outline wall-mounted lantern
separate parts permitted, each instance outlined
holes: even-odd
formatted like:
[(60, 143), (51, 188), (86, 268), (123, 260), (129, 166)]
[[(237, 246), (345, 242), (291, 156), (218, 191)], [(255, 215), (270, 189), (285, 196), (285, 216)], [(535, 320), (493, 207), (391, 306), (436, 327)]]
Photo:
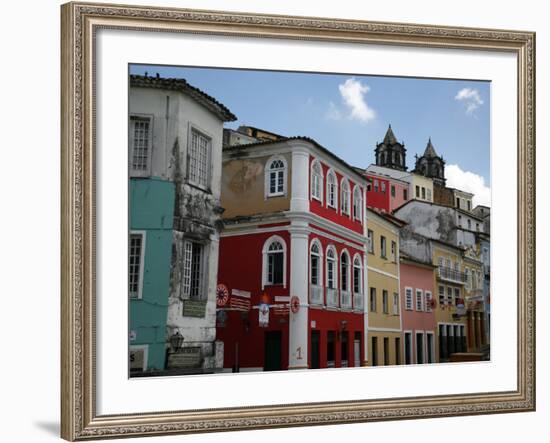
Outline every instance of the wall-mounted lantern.
[(171, 335), (169, 339), (170, 345), (174, 353), (176, 353), (180, 351), (183, 345), (184, 339), (184, 337), (178, 332), (180, 331), (175, 331), (177, 332), (172, 335)]

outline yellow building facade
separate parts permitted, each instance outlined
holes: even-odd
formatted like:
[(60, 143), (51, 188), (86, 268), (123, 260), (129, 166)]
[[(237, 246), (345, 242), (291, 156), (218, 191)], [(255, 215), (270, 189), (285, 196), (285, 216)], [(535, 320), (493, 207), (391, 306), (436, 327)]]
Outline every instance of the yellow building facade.
[(435, 314), (437, 326), (436, 355), (437, 361), (442, 362), (448, 361), (451, 354), (459, 352), (466, 352), (467, 322), (464, 287), (466, 283), (466, 275), (463, 270), (463, 249), (443, 242), (433, 241), (432, 257), (433, 265), (437, 267), (434, 273), (434, 283), (436, 290), (436, 301)]
[(385, 214), (381, 214), (369, 209), (367, 213), (368, 250), (367, 259), (368, 281), (368, 289), (366, 295), (366, 302), (368, 306), (367, 322), (368, 358), (368, 366), (374, 366), (403, 364), (401, 329), (399, 282), (399, 232), (400, 222), (392, 217)]
[(484, 306), (483, 281), (484, 277), (483, 270), (483, 264), (480, 251), (477, 245), (466, 250), (464, 254), (463, 267), (466, 278), (466, 283), (464, 287), (465, 301), (467, 312), (467, 321), (468, 335), (467, 344), (468, 352), (481, 352), (486, 343)]
[(434, 196), (433, 181), (432, 179), (419, 174), (410, 174), (410, 195), (413, 199), (425, 201), (430, 202), (434, 202)]

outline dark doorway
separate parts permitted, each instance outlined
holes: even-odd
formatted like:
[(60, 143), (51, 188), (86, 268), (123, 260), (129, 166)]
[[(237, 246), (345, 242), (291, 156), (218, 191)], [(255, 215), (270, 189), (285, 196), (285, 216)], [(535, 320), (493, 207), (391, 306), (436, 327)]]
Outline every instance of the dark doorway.
[(433, 347), (434, 349), (433, 342), (433, 334), (427, 334), (427, 363), (434, 363), (433, 358)]
[(384, 337), (383, 341), (384, 359), (384, 364), (385, 366), (389, 365), (390, 358), (389, 357), (389, 339), (388, 337)]
[(335, 366), (335, 331), (328, 331), (327, 334), (327, 367), (330, 368), (334, 368)]
[(341, 367), (348, 367), (349, 365), (349, 336), (347, 331), (342, 331), (341, 334)]
[(407, 365), (412, 363), (411, 348), (411, 343), (412, 339), (411, 337), (411, 333), (405, 333), (405, 364), (407, 364)]
[(397, 337), (395, 339), (395, 363), (396, 365), (400, 365), (401, 363), (401, 344), (400, 339), (401, 338)]
[(282, 349), (281, 344), (282, 340), (281, 335), (281, 331), (266, 331), (264, 338), (264, 371), (276, 371), (282, 369), (281, 357)]
[(423, 351), (424, 345), (423, 333), (417, 333), (416, 336), (416, 363), (419, 364), (423, 364), (424, 362), (424, 355)]
[(319, 331), (313, 330), (311, 333), (311, 360), (310, 364), (312, 369), (320, 369), (320, 335)]

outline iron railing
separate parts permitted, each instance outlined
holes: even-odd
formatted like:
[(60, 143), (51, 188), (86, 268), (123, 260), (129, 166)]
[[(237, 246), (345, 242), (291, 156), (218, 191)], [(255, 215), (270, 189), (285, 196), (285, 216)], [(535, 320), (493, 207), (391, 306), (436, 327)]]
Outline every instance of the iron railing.
[(324, 305), (323, 294), (323, 288), (319, 286), (311, 285), (310, 286), (310, 303), (314, 305)]
[(438, 277), (443, 280), (446, 280), (463, 284), (467, 283), (467, 275), (463, 272), (458, 271), (449, 267), (439, 266), (438, 269)]

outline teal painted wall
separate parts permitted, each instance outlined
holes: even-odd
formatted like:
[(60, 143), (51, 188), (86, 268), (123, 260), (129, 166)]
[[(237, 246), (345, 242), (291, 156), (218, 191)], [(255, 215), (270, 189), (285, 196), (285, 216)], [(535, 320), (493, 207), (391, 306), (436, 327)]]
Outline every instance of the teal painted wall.
[(139, 179), (133, 177), (130, 181), (130, 231), (145, 231), (145, 245), (142, 299), (130, 299), (130, 330), (136, 332), (136, 339), (130, 342), (130, 345), (148, 345), (147, 369), (164, 369), (165, 359), (165, 331), (168, 303), (171, 256), (173, 213), (175, 197), (175, 188), (173, 183), (155, 178)]

